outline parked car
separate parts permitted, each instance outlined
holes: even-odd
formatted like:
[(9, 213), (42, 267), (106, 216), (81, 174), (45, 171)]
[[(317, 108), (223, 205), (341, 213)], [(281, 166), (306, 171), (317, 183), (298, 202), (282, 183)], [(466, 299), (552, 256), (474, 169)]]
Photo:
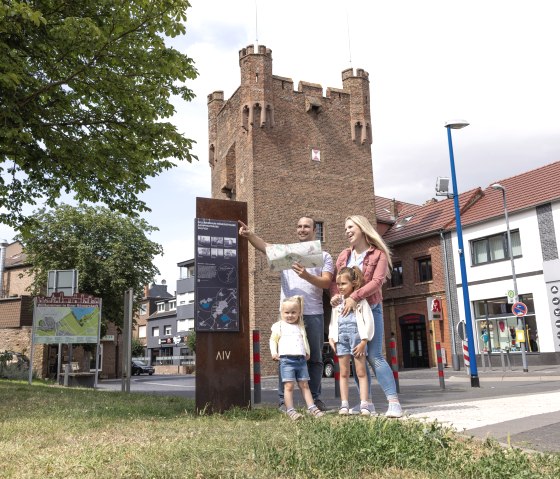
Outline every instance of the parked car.
[(324, 342), (322, 351), (323, 371), (323, 376), (329, 378), (334, 377), (334, 353), (328, 342)]
[(149, 374), (150, 376), (153, 375), (155, 371), (154, 367), (150, 366), (143, 362), (138, 360), (133, 360), (132, 363), (131, 375)]
[[(325, 342), (323, 346), (322, 352), (323, 370), (323, 376), (329, 378), (334, 377), (335, 362), (334, 357), (335, 359), (335, 354), (330, 346), (329, 342)], [(350, 375), (353, 376), (353, 371), (351, 367)], [(352, 359), (351, 364), (352, 366)]]

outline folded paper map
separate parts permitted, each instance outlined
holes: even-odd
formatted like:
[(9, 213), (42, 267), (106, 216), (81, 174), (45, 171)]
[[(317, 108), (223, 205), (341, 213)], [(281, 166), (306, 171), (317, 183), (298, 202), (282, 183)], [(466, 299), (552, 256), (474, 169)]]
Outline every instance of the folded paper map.
[(278, 271), (290, 269), (296, 261), (306, 268), (321, 267), (324, 263), (321, 245), (321, 241), (313, 241), (288, 244), (277, 244), (271, 245), (266, 248), (266, 253), (271, 271)]

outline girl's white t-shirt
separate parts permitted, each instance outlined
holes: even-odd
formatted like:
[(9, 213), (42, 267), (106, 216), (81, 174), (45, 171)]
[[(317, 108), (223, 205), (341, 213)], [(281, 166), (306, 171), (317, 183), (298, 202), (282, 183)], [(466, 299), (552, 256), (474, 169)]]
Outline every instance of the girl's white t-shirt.
[(299, 355), (306, 356), (305, 346), (302, 333), (299, 324), (293, 324), (282, 321), (280, 325), (280, 329), (281, 335), (278, 344), (278, 353), (280, 356), (285, 355)]

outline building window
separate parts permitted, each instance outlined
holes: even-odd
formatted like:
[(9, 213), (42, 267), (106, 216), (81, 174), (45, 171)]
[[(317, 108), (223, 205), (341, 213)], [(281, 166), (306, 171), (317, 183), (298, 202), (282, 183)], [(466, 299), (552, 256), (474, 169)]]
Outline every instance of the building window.
[(157, 312), (161, 312), (165, 311), (165, 303), (162, 302), (157, 304)]
[(320, 240), (321, 242), (325, 242), (324, 231), (324, 223), (321, 221), (315, 221), (316, 233), (316, 240)]
[(424, 257), (416, 260), (418, 268), (418, 282), (425, 282), (432, 281), (432, 270), (431, 257)]
[(159, 337), (160, 333), (159, 331), (159, 327), (157, 326), (152, 328), (152, 337)]
[(402, 263), (400, 262), (396, 262), (393, 264), (393, 268), (392, 270), (390, 283), (391, 287), (395, 287), (400, 286), (403, 284), (402, 270)]
[(178, 332), (183, 331), (188, 331), (188, 319), (183, 319), (185, 320), (177, 320), (177, 330)]
[[(513, 315), (508, 299), (504, 297), (492, 298), (473, 302), (476, 325), (475, 340), (478, 344), (479, 351), (487, 351), (498, 352), (502, 351), (521, 352), (520, 345), (517, 341), (518, 337), (519, 319)], [(540, 352), (539, 338), (533, 296), (530, 292), (529, 294), (520, 294), (518, 299), (527, 305), (528, 312), (523, 321), (525, 328), (525, 337), (527, 341), (528, 352)]]
[(143, 303), (139, 305), (139, 315), (143, 315), (147, 314), (147, 304)]
[[(471, 249), (472, 265), (478, 265), (510, 259), (508, 248), (507, 232), (502, 233), (471, 241)], [(514, 258), (521, 256), (521, 246), (519, 230), (511, 231), (511, 238), (513, 254)]]
[(177, 306), (176, 300), (174, 300), (169, 302), (169, 310), (176, 310), (176, 306)]
[(165, 327), (164, 325), (164, 335), (166, 335), (167, 336), (172, 334), (172, 327), (170, 325), (166, 325)]
[(138, 335), (139, 338), (146, 338), (146, 327), (145, 325), (143, 326), (139, 326)]

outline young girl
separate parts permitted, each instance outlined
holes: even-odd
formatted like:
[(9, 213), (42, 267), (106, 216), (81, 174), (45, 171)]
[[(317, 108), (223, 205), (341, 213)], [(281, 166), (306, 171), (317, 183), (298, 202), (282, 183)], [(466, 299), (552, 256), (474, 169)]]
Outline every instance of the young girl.
[[(342, 401), (339, 414), (344, 415), (349, 415), (348, 388), (348, 381), (350, 373), (350, 354), (354, 359), (355, 370), (358, 378), (360, 395), (360, 414), (366, 416), (371, 414), (368, 402), (369, 388), (366, 367), (367, 344), (374, 336), (374, 324), (372, 311), (367, 301), (361, 300), (354, 309), (343, 316), (344, 303), (342, 302), (333, 309), (329, 330), (329, 343), (339, 358), (340, 370), (340, 393)], [(336, 284), (340, 295), (346, 298), (363, 285), (363, 275), (359, 267), (341, 267), (336, 277)]]
[(294, 421), (303, 418), (294, 408), (293, 395), (294, 385), (296, 380), (301, 391), (310, 414), (316, 417), (320, 417), (324, 415), (314, 403), (308, 383), (309, 377), (307, 362), (310, 356), (310, 350), (303, 320), (303, 296), (292, 296), (284, 299), (281, 304), (281, 319), (271, 326), (270, 348), (273, 360), (280, 360), (280, 372), (284, 387), (284, 400), (287, 415)]

